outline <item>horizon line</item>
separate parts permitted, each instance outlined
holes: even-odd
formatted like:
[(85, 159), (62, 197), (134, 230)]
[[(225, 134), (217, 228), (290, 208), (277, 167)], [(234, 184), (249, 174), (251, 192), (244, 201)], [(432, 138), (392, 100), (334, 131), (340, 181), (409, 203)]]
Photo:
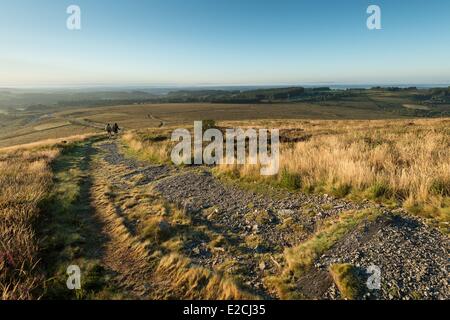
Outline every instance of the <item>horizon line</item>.
[(450, 81), (437, 83), (427, 82), (420, 83), (396, 82), (369, 82), (365, 83), (327, 82), (314, 82), (292, 83), (228, 83), (224, 84), (218, 83), (196, 83), (192, 84), (174, 83), (142, 84), (80, 84), (44, 85), (0, 85), (0, 90), (11, 89), (61, 89), (106, 88), (152, 88), (156, 89), (183, 88), (188, 88), (225, 87), (309, 87), (320, 86), (331, 87), (335, 86), (344, 87), (349, 87), (353, 86), (358, 87), (396, 87), (430, 87), (434, 86), (439, 87), (443, 87), (450, 86)]

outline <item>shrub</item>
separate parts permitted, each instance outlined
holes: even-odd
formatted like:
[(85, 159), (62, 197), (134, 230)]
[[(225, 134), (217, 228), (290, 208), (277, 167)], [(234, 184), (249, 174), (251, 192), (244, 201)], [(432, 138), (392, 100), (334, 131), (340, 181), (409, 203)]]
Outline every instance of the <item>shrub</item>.
[(373, 199), (384, 198), (388, 198), (392, 196), (392, 192), (390, 188), (387, 184), (379, 182), (376, 182), (375, 184), (370, 187), (367, 191), (368, 192), (368, 196)]
[(169, 239), (172, 235), (172, 228), (170, 224), (164, 219), (160, 217), (152, 217), (147, 221), (145, 226), (143, 232), (144, 237), (154, 239), (155, 243), (160, 243), (165, 241)]
[(335, 264), (330, 266), (329, 270), (332, 277), (341, 294), (344, 299), (349, 299), (353, 300), (362, 298), (364, 292), (364, 288), (361, 281), (359, 277), (357, 268), (350, 264)]
[(289, 172), (286, 168), (284, 168), (281, 173), (280, 177), (279, 178), (279, 182), (280, 186), (290, 190), (297, 190), (301, 188), (301, 176), (298, 174), (293, 173)]
[(332, 192), (332, 193), (334, 196), (342, 198), (348, 195), (350, 192), (352, 188), (350, 184), (340, 184), (337, 186), (333, 187)]
[(437, 178), (438, 179), (434, 179), (430, 187), (430, 191), (432, 194), (446, 196), (450, 196), (450, 181), (446, 181), (445, 179), (441, 179)]
[(142, 136), (142, 141), (147, 142), (160, 142), (165, 141), (169, 139), (169, 137), (164, 135), (158, 134), (148, 134)]

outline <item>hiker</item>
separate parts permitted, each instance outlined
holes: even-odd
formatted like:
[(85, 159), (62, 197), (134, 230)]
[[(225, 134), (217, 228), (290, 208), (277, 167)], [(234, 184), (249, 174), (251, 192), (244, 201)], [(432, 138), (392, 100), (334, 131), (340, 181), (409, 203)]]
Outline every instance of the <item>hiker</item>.
[(107, 131), (109, 139), (111, 137), (112, 133), (112, 128), (109, 122), (106, 126), (105, 130)]
[(113, 130), (114, 135), (118, 135), (120, 129), (117, 123), (114, 123), (112, 130)]

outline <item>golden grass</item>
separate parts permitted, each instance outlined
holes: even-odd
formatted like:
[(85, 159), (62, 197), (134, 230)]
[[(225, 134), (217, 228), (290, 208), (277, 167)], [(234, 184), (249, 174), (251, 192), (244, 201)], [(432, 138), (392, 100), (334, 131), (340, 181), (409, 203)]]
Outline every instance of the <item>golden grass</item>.
[(122, 140), (127, 147), (126, 153), (133, 155), (142, 160), (151, 161), (157, 163), (166, 163), (170, 161), (170, 155), (173, 145), (170, 141), (170, 136), (157, 134), (152, 130), (148, 130), (146, 131), (142, 131), (138, 133), (134, 131), (129, 131), (122, 136)]
[(0, 148), (0, 153), (8, 153), (13, 152), (19, 150), (29, 150), (41, 148), (49, 147), (64, 143), (71, 143), (76, 142), (83, 141), (91, 137), (100, 135), (97, 133), (93, 133), (91, 134), (73, 135), (68, 137), (52, 139), (47, 139), (25, 144), (16, 145), (8, 147)]
[(0, 156), (0, 214), (0, 299), (33, 299), (33, 290), (42, 283), (43, 279), (35, 269), (38, 262), (38, 250), (37, 241), (33, 226), (39, 214), (39, 202), (44, 199), (48, 192), (52, 176), (49, 164), (58, 154), (58, 149), (48, 149), (34, 152), (26, 151), (16, 151)]
[[(143, 225), (137, 231), (145, 242), (148, 250), (154, 253), (152, 257), (155, 264), (153, 274), (156, 282), (164, 287), (164, 295), (156, 295), (157, 300), (163, 298), (197, 300), (227, 300), (254, 299), (258, 298), (244, 290), (231, 276), (196, 265), (181, 252), (186, 240), (192, 237), (203, 229), (195, 227), (189, 217), (175, 206), (166, 204), (155, 191), (147, 190), (151, 196), (152, 206), (142, 213), (143, 207), (135, 206), (135, 210)], [(220, 237), (209, 245), (223, 245), (225, 240)]]
[[(391, 205), (401, 205), (411, 212), (428, 219), (430, 223), (441, 228), (445, 232), (449, 233), (450, 215), (450, 119), (438, 119), (388, 120), (289, 120), (229, 121), (220, 123), (220, 127), (263, 128), (279, 128), (282, 142), (280, 152), (280, 169), (278, 175), (271, 177), (260, 176), (260, 165), (219, 165), (214, 171), (219, 175), (225, 175), (246, 182), (258, 181), (294, 190), (309, 192), (328, 193), (338, 197), (349, 197), (355, 200), (368, 199), (385, 202)], [(170, 142), (170, 128), (131, 132), (122, 137), (130, 152), (141, 159), (161, 163), (170, 162), (170, 153), (174, 143)]]
[(182, 299), (187, 299), (191, 300), (196, 299), (219, 300), (232, 300), (255, 299), (255, 296), (245, 292), (232, 280), (201, 267), (192, 265), (189, 259), (177, 254), (170, 254), (162, 258), (156, 270), (156, 274), (163, 275), (165, 279), (170, 279), (169, 288), (174, 292), (180, 292)]
[(33, 128), (34, 130), (39, 131), (53, 129), (69, 125), (72, 124), (68, 121), (63, 120), (61, 121), (56, 121), (47, 123), (43, 123), (38, 125)]
[(341, 294), (342, 298), (350, 300), (361, 299), (364, 291), (361, 281), (356, 274), (357, 272), (354, 266), (350, 264), (334, 264), (330, 266), (329, 270), (332, 277)]
[(259, 176), (259, 167), (254, 165), (232, 166), (222, 165), (217, 168), (217, 172), (245, 180), (262, 180), (269, 183), (275, 183), (291, 189), (300, 189), (304, 191), (326, 192), (341, 197), (349, 195), (359, 199), (366, 198), (377, 200), (388, 200), (398, 202), (413, 212), (438, 222), (442, 228), (447, 228), (450, 221), (450, 120), (446, 119), (428, 120), (340, 121), (301, 121), (297, 123), (291, 121), (284, 124), (277, 121), (267, 121), (255, 125), (272, 127), (281, 126), (287, 136), (310, 134), (310, 139), (306, 141), (282, 144), (280, 156), (280, 171), (276, 177), (266, 178)]

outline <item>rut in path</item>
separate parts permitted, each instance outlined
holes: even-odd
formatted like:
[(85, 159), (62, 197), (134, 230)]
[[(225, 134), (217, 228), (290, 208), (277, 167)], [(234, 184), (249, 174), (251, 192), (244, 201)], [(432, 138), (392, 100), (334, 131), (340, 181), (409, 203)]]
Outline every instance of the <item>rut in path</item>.
[[(138, 299), (147, 299), (155, 295), (158, 290), (152, 282), (152, 268), (149, 262), (148, 255), (148, 251), (143, 244), (130, 231), (124, 223), (121, 210), (118, 206), (116, 206), (108, 191), (111, 187), (111, 173), (102, 161), (101, 157), (97, 156), (92, 164), (91, 170), (93, 178), (92, 195), (93, 206), (95, 209), (95, 214), (102, 223), (102, 232), (108, 235), (108, 240), (104, 245), (103, 253), (101, 261), (108, 270), (113, 271), (114, 275), (113, 279), (115, 286), (121, 290), (121, 294), (127, 297)], [(94, 145), (97, 154), (101, 155), (103, 151)]]

